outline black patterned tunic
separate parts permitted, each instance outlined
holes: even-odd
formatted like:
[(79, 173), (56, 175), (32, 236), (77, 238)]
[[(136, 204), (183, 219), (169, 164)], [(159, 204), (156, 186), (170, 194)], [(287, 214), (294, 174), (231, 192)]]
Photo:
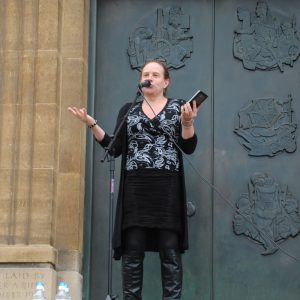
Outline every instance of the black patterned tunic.
[(173, 140), (177, 143), (180, 123), (179, 122), (180, 104), (179, 100), (170, 100), (159, 114), (154, 119), (150, 119), (142, 112), (142, 103), (139, 103), (131, 109), (130, 113), (127, 119), (128, 151), (126, 161), (126, 170), (151, 169), (174, 171), (179, 171), (179, 164), (178, 151)]
[(169, 101), (160, 113), (154, 119), (149, 119), (142, 110), (142, 103), (139, 103), (132, 108), (127, 119), (127, 126), (128, 148), (126, 160), (126, 174), (125, 181), (126, 187), (124, 201), (124, 218), (123, 229), (135, 226), (146, 228), (161, 228), (179, 231), (181, 227), (180, 208), (180, 193), (179, 162), (178, 150), (176, 146), (178, 138), (180, 122), (179, 118), (180, 110), (180, 101), (175, 99)]

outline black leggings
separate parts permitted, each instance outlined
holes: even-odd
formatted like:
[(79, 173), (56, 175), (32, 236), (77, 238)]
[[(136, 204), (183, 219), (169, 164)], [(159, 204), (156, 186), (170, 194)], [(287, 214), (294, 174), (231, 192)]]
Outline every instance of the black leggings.
[[(133, 252), (136, 253), (143, 254), (145, 250), (146, 246), (147, 234), (149, 229), (137, 227), (131, 227), (126, 230), (125, 235), (125, 253), (129, 254)], [(156, 229), (155, 234), (158, 242), (158, 246), (159, 250), (167, 249), (171, 249), (178, 250), (179, 248), (179, 240), (178, 233), (174, 231), (165, 229)]]

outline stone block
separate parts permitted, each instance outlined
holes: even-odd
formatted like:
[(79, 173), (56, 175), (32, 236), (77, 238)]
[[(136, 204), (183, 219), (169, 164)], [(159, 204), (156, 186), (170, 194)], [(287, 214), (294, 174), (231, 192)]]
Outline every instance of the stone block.
[(4, 104), (0, 105), (0, 135), (1, 139), (0, 144), (0, 168), (4, 168), (11, 169), (13, 168), (15, 149), (15, 145), (16, 141), (15, 136), (16, 126), (15, 117), (17, 114), (17, 109), (18, 109), (17, 105)]
[(25, 244), (28, 243), (29, 229), (29, 222), (30, 210), (29, 212), (31, 197), (31, 182), (32, 178), (30, 170), (6, 170), (0, 169), (0, 177), (2, 180), (1, 191), (3, 191), (0, 196), (0, 211), (1, 215), (0, 228), (2, 244), (16, 244), (21, 243)]
[(66, 58), (62, 60), (61, 70), (62, 70), (61, 96), (62, 101), (61, 102), (62, 108), (67, 107), (73, 104), (74, 105), (80, 106), (86, 103), (87, 94), (83, 94), (84, 78), (83, 80), (84, 70), (84, 62), (80, 59), (66, 59)]
[(32, 194), (30, 215), (29, 244), (50, 244), (51, 236), (53, 200), (54, 196), (54, 169), (34, 169), (32, 177)]
[[(48, 263), (55, 266), (57, 263), (57, 250), (49, 245), (12, 245), (7, 246), (2, 244), (0, 247), (0, 262), (2, 265), (6, 263)], [(1, 270), (1, 264), (0, 267)]]
[(14, 191), (12, 199), (11, 198), (13, 212), (10, 223), (11, 230), (10, 243), (15, 244), (28, 244), (29, 240), (30, 230), (30, 224), (31, 210), (30, 212), (32, 196), (31, 192), (32, 182), (32, 169), (23, 170), (19, 169), (15, 171), (15, 180)]
[(58, 82), (57, 73), (58, 66), (57, 51), (53, 50), (54, 51), (39, 51), (37, 56), (36, 77), (36, 84), (35, 88), (36, 94), (35, 99), (36, 103), (57, 103), (57, 96), (56, 98), (58, 88), (57, 83)]
[(4, 169), (0, 168), (0, 191), (1, 189), (0, 198), (0, 216), (1, 214), (0, 223), (0, 244), (8, 244), (9, 239), (9, 235), (10, 213), (10, 209), (12, 193), (12, 175), (13, 170), (11, 169)]
[(39, 0), (39, 9), (38, 40), (38, 50), (43, 50), (58, 49), (58, 31), (59, 9), (59, 0)]
[(85, 45), (88, 41), (86, 34), (86, 23), (87, 21), (85, 13), (85, 1), (81, 0), (75, 0), (71, 1), (62, 1), (62, 27), (61, 52), (63, 57), (76, 58), (82, 58), (83, 56)]
[(29, 105), (20, 105), (20, 120), (15, 120), (20, 122), (18, 136), (19, 148), (19, 152), (18, 154), (19, 158), (17, 167), (20, 169), (30, 169), (32, 168), (34, 149), (33, 144), (34, 146), (34, 128), (35, 112), (34, 105), (29, 104)]
[(80, 231), (82, 231), (82, 224), (78, 222), (81, 220), (80, 215), (84, 212), (79, 210), (79, 202), (84, 200), (80, 198), (81, 178), (79, 174), (59, 174), (57, 180), (57, 193), (55, 217), (56, 221), (55, 226), (55, 240), (54, 244), (57, 249), (61, 249), (78, 250)]
[(22, 2), (23, 20), (23, 49), (27, 50), (31, 50), (35, 49), (36, 45), (37, 34), (38, 6), (38, 2), (35, 0), (27, 0)]
[(78, 250), (60, 250), (62, 249), (58, 250), (58, 258), (56, 268), (57, 271), (66, 271), (64, 270), (80, 272), (82, 265), (82, 255), (80, 251)]
[[(4, 23), (5, 17), (5, 9), (4, 5), (0, 5), (0, 52), (3, 52), (5, 48), (4, 42), (5, 40), (4, 35), (5, 37), (5, 21)], [(1, 64), (1, 60), (0, 58), (0, 62)]]
[(83, 70), (84, 66), (82, 61), (78, 59), (64, 59), (62, 66), (62, 84), (61, 97), (64, 101), (61, 101), (61, 119), (59, 153), (59, 171), (64, 173), (67, 172), (74, 172), (78, 173), (83, 172), (84, 166), (77, 162), (82, 161), (83, 153), (85, 153), (85, 138), (86, 126), (81, 122), (70, 114), (67, 109), (70, 106), (75, 106), (82, 107), (86, 97), (83, 93)]
[(19, 82), (19, 75), (20, 55), (18, 51), (12, 50), (14, 51), (6, 51), (0, 54), (2, 57), (0, 74), (1, 76), (1, 103), (6, 104), (15, 104), (19, 102), (18, 96)]
[(5, 5), (1, 4), (1, 14), (1, 21), (3, 24), (3, 45), (5, 50), (17, 50), (21, 49), (20, 41), (22, 41), (22, 31), (20, 31), (22, 18), (22, 11), (20, 1), (16, 0), (11, 0), (9, 1), (5, 1)]
[(57, 145), (57, 135), (56, 128), (58, 120), (57, 112), (57, 108), (56, 104), (37, 104), (35, 111), (35, 122), (34, 129), (35, 127), (34, 136), (34, 147), (33, 168), (53, 168), (55, 163), (55, 152)]
[(29, 104), (33, 105), (35, 101), (35, 81), (34, 83), (35, 77), (35, 52), (33, 51), (26, 51), (23, 53), (20, 72), (20, 76), (21, 84), (20, 89), (21, 101), (23, 105)]

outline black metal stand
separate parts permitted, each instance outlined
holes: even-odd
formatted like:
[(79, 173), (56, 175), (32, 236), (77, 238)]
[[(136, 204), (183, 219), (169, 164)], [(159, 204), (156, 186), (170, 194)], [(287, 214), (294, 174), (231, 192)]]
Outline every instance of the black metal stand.
[(143, 95), (140, 87), (137, 92), (134, 100), (128, 110), (126, 114), (123, 118), (118, 127), (115, 131), (114, 135), (105, 151), (104, 158), (100, 161), (103, 162), (106, 160), (110, 163), (110, 180), (109, 203), (109, 221), (108, 244), (108, 272), (107, 270), (108, 278), (107, 295), (105, 300), (112, 300), (118, 298), (118, 295), (112, 295), (112, 258), (113, 260), (112, 253), (112, 236), (113, 232), (114, 200), (114, 196), (115, 174), (115, 168), (114, 145), (115, 141), (118, 136), (121, 129), (131, 109), (137, 101), (138, 98)]
[(118, 298), (118, 296), (112, 295), (112, 241), (111, 243), (112, 237), (113, 224), (114, 204), (114, 195), (115, 173), (115, 159), (113, 155), (111, 155), (108, 161), (110, 162), (110, 181), (109, 202), (109, 231), (108, 238), (109, 236), (108, 245), (108, 268), (107, 272), (108, 276), (108, 285), (107, 287), (108, 293), (106, 297), (106, 300), (110, 300)]

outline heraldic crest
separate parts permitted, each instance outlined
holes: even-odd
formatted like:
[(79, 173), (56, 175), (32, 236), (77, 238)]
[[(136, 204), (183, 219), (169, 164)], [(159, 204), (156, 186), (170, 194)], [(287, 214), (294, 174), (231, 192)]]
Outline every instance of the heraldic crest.
[(282, 73), (284, 70), (284, 65), (288, 65), (292, 67), (300, 52), (300, 43), (297, 34), (295, 17), (277, 16), (270, 12), (268, 5), (265, 1), (258, 1), (257, 3), (255, 12), (251, 12), (242, 6), (237, 9), (237, 16), (241, 26), (234, 31), (233, 52), (235, 58), (240, 59), (243, 63), (244, 68), (251, 70), (259, 69), (264, 70), (270, 70), (278, 67)]
[(282, 242), (290, 236), (294, 237), (300, 232), (299, 200), (295, 199), (289, 190), (287, 185), (282, 185), (276, 181), (273, 177), (266, 173), (256, 173), (251, 176), (248, 185), (248, 193), (242, 194), (236, 203), (236, 211), (233, 220), (233, 224), (234, 232), (238, 235), (242, 234), (257, 242), (263, 246), (266, 250), (261, 254), (266, 255), (275, 253), (278, 249), (278, 243)]
[(184, 59), (190, 57), (193, 50), (192, 40), (193, 36), (189, 34), (190, 26), (190, 20), (189, 16), (185, 15), (180, 7), (172, 7), (168, 9), (157, 8), (157, 13), (156, 26), (144, 26), (134, 29), (129, 38), (129, 42), (128, 53), (132, 69), (140, 69), (147, 60), (156, 59), (165, 61), (168, 69), (179, 69), (185, 65)]

